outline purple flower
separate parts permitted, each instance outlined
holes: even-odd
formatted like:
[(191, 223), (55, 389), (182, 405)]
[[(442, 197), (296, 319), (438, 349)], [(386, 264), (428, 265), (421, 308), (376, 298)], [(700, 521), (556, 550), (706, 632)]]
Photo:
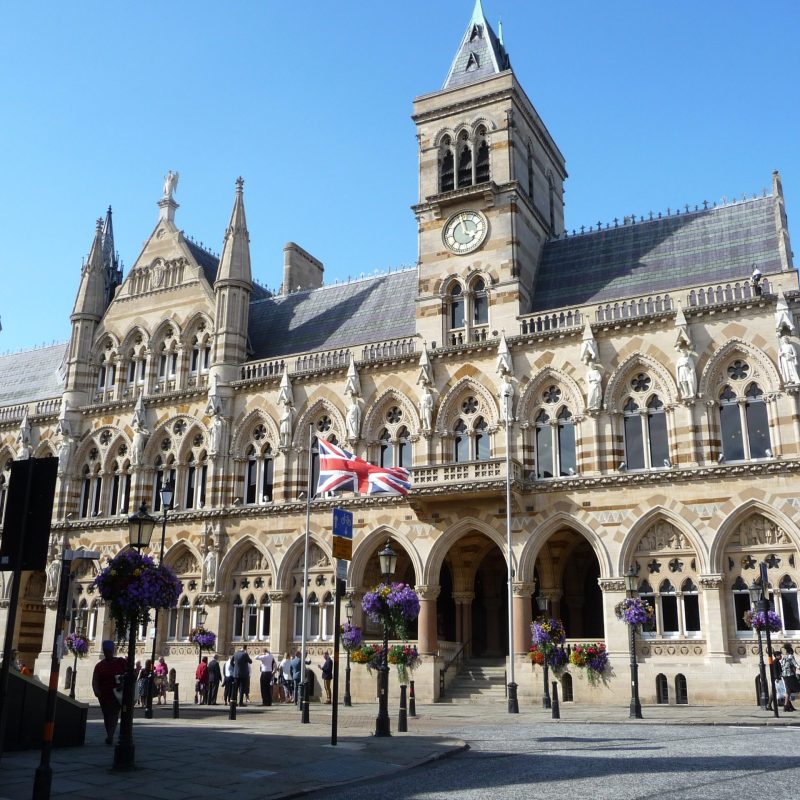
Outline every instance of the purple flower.
[(401, 583), (394, 583), (390, 585), (382, 583), (372, 591), (365, 594), (362, 600), (362, 608), (369, 618), (374, 622), (384, 625), (396, 636), (407, 638), (408, 624), (418, 617), (420, 608), (419, 599), (415, 591), (408, 585)]
[(76, 633), (69, 633), (65, 639), (65, 643), (70, 653), (82, 658), (89, 652), (89, 641), (84, 637)]
[(191, 630), (189, 634), (190, 641), (198, 645), (201, 651), (205, 649), (209, 650), (213, 649), (216, 641), (216, 634), (202, 627), (198, 627)]
[(341, 628), (341, 641), (343, 648), (347, 651), (351, 651), (361, 646), (362, 640), (363, 639), (360, 627), (352, 625), (350, 622), (346, 622)]
[(654, 609), (650, 604), (637, 597), (635, 598), (627, 598), (615, 606), (615, 611), (617, 618), (629, 625), (642, 625), (652, 621), (654, 614)]
[(756, 631), (764, 631), (768, 629), (771, 632), (780, 632), (783, 628), (781, 619), (776, 612), (769, 610), (766, 613), (762, 611), (755, 612), (748, 610), (743, 617), (746, 624)]

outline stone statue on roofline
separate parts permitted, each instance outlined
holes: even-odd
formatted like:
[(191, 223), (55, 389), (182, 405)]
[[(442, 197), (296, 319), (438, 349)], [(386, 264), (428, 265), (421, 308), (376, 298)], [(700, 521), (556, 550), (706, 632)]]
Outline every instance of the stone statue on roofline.
[(177, 189), (177, 187), (179, 180), (179, 173), (169, 170), (167, 174), (164, 178), (163, 193), (163, 198), (171, 200), (173, 195)]

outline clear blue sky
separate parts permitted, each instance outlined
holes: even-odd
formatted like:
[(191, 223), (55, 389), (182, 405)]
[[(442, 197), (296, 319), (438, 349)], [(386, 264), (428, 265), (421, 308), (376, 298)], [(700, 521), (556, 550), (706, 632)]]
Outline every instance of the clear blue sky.
[[(0, 228), (3, 234), (0, 250), (0, 353), (66, 340), (81, 262), (90, 247), (95, 219), (113, 205), (116, 243), (127, 271), (155, 224), (163, 177), (169, 168), (180, 171), (178, 226), (219, 252), (238, 174), (243, 175), (255, 277), (273, 288), (281, 284), (283, 243), (293, 239), (324, 262), (327, 282), (416, 262), (416, 223), (409, 208), (417, 199), (417, 150), (411, 115), (412, 97), (440, 88), (470, 16), (473, 0), (405, 0), (401, 2), (160, 2), (116, 3), (6, 3), (0, 33)], [(800, 262), (800, 73), (797, 50), (800, 33), (800, 6), (793, 0), (762, 3), (726, 0), (641, 2), (483, 0), (494, 28), (500, 18), (513, 68), (567, 160), (566, 208), (568, 229), (628, 215), (750, 194), (769, 187), (773, 168), (782, 171), (791, 231)]]

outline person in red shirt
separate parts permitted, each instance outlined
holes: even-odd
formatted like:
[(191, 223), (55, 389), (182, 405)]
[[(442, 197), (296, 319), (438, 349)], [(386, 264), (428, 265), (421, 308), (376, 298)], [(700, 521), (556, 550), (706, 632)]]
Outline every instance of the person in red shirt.
[(102, 643), (102, 650), (104, 657), (95, 667), (93, 674), (92, 683), (93, 692), (98, 699), (103, 715), (106, 732), (105, 744), (112, 745), (121, 707), (114, 693), (114, 689), (121, 685), (126, 667), (125, 659), (115, 656), (115, 642), (105, 639)]
[(196, 668), (196, 680), (195, 703), (206, 704), (208, 696), (209, 675), (208, 666), (208, 656), (203, 656), (201, 661)]

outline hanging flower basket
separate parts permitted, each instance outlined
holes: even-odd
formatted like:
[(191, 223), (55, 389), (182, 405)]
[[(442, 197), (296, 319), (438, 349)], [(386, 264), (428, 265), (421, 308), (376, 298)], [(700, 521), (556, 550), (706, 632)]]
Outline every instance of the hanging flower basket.
[(81, 635), (76, 633), (69, 633), (65, 639), (65, 644), (69, 653), (80, 658), (84, 657), (88, 654), (90, 645), (88, 639)]
[(214, 649), (217, 637), (215, 633), (200, 626), (191, 630), (189, 634), (189, 640), (193, 643), (197, 645), (200, 651)]
[(365, 665), (370, 673), (381, 666), (383, 649), (381, 645), (375, 644), (364, 644), (363, 646), (351, 652), (351, 660), (355, 663)]
[(403, 583), (394, 583), (390, 585), (382, 583), (372, 591), (365, 594), (362, 600), (362, 607), (369, 619), (386, 627), (393, 638), (408, 638), (409, 624), (418, 617), (420, 608), (419, 598), (413, 588)]
[(131, 548), (122, 551), (112, 559), (94, 580), (102, 599), (106, 602), (115, 625), (117, 641), (126, 640), (131, 622), (137, 626), (148, 623), (150, 608), (167, 609), (175, 607), (182, 590), (182, 584), (170, 567), (162, 565), (156, 566), (152, 559)]
[(594, 685), (601, 679), (608, 666), (608, 655), (604, 642), (578, 644), (573, 647), (569, 656), (570, 663), (577, 667), (586, 669), (588, 682)]
[(766, 612), (761, 611), (755, 612), (748, 610), (743, 616), (745, 623), (754, 630), (762, 632), (768, 630), (772, 633), (779, 632), (783, 629), (781, 618), (774, 611), (770, 610)]
[(534, 664), (542, 665), (546, 664), (553, 669), (559, 669), (567, 662), (567, 654), (563, 647), (566, 637), (565, 629), (562, 620), (555, 618), (548, 618), (542, 616), (533, 621), (531, 625), (532, 646), (529, 651), (529, 656)]
[(618, 619), (624, 622), (628, 625), (645, 625), (653, 621), (654, 615), (654, 608), (647, 602), (638, 597), (636, 598), (627, 598), (616, 605), (615, 609), (615, 613)]
[(399, 644), (390, 646), (387, 657), (388, 663), (396, 665), (400, 683), (406, 683), (408, 679), (408, 673), (413, 671), (422, 663), (416, 646), (411, 646), (407, 644)]
[(344, 650), (351, 653), (355, 650), (360, 647), (363, 640), (362, 632), (360, 627), (352, 625), (349, 621), (340, 627), (340, 641)]

